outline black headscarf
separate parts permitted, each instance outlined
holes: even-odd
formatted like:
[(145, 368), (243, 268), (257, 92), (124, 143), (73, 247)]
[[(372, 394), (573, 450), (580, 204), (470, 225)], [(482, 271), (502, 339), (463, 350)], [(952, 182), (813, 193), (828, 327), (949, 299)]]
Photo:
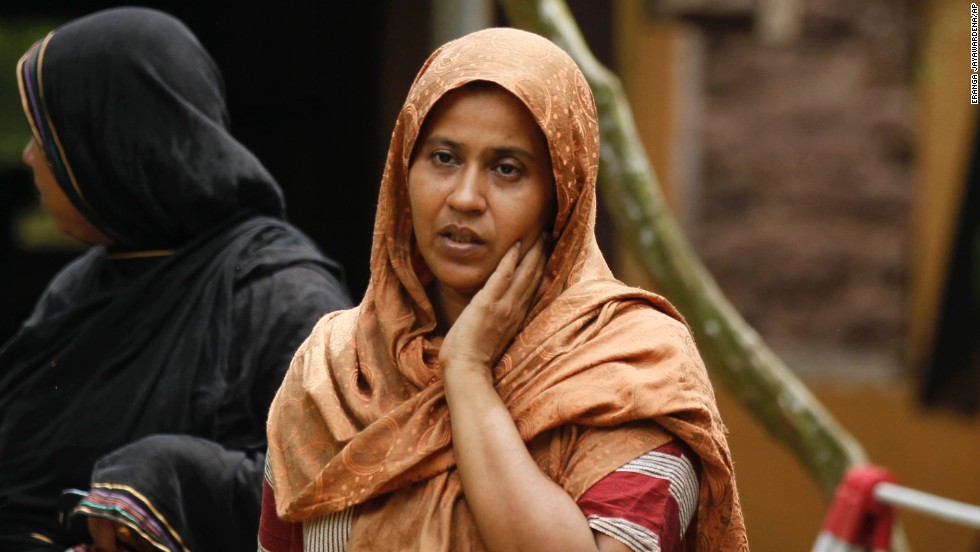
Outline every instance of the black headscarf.
[(27, 51), (18, 68), (23, 104), (36, 139), (43, 148), (61, 187), (81, 213), (115, 242), (110, 248), (94, 247), (63, 270), (50, 285), (21, 329), (0, 351), (0, 549), (8, 550), (32, 531), (51, 539), (57, 495), (66, 487), (88, 487), (94, 461), (125, 444), (155, 433), (191, 435), (247, 452), (264, 450), (264, 414), (294, 349), (323, 312), (350, 305), (339, 267), (321, 254), (308, 238), (284, 221), (282, 191), (258, 160), (229, 133), (221, 75), (208, 54), (184, 24), (165, 14), (149, 9), (124, 8), (102, 11), (66, 24)]
[(259, 161), (229, 133), (223, 81), (217, 66), (195, 37), (181, 22), (160, 12), (135, 7), (103, 11), (66, 24), (35, 45), (20, 61), (18, 75), (23, 103), (35, 135), (55, 169), (59, 184), (82, 213), (120, 246), (130, 248), (172, 247), (183, 243), (245, 209), (281, 218), (285, 206), (278, 186)]

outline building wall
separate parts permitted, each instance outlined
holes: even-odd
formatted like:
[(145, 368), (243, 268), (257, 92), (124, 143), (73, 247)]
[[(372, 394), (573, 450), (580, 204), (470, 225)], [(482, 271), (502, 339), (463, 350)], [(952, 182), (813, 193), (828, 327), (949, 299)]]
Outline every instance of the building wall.
[[(918, 265), (924, 251), (914, 224), (947, 230), (954, 224), (952, 209), (923, 211), (923, 200), (935, 199), (954, 204), (964, 149), (957, 139), (976, 117), (976, 106), (965, 106), (969, 3), (961, 0), (903, 1), (800, 0), (796, 35), (773, 42), (760, 35), (750, 3), (718, 2), (736, 8), (719, 13), (682, 7), (657, 13), (648, 1), (619, 3), (628, 32), (618, 31), (622, 77), (639, 125), (662, 182), (669, 197), (695, 199), (677, 209), (699, 253), (732, 303), (865, 449), (871, 462), (889, 468), (904, 486), (980, 505), (980, 420), (920, 407), (916, 371), (906, 352), (931, 327), (912, 310), (913, 282), (935, 271)], [(753, 551), (810, 550), (830, 503), (795, 458), (723, 389), (718, 388), (719, 402), (726, 422)], [(912, 550), (960, 552), (980, 551), (979, 532), (907, 510), (898, 512)], [(700, 172), (678, 173), (677, 164), (692, 158), (701, 160)], [(696, 126), (696, 141), (679, 139), (678, 124)], [(937, 71), (952, 64), (958, 82), (943, 80)], [(633, 281), (642, 281), (626, 261), (617, 271)], [(940, 259), (942, 242), (924, 253)], [(953, 193), (936, 198), (939, 185), (948, 185)], [(696, 115), (678, 123), (677, 113), (690, 114), (693, 105)], [(693, 66), (702, 68), (694, 78), (682, 71)]]

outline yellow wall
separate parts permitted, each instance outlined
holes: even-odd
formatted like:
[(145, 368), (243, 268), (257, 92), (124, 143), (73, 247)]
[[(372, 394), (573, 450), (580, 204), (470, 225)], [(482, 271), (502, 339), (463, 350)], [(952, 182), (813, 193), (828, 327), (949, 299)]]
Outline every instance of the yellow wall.
[[(819, 384), (808, 381), (808, 387), (827, 408), (864, 446), (871, 462), (892, 470), (901, 485), (980, 506), (980, 420), (970, 421), (944, 414), (920, 412), (907, 388), (899, 384), (849, 387), (838, 384)], [(767, 436), (753, 418), (723, 390), (716, 388), (722, 415), (730, 431), (729, 438), (751, 546), (754, 552), (809, 551), (819, 530), (828, 505), (817, 487), (790, 454)], [(899, 517), (907, 534), (911, 550), (919, 552), (977, 552), (980, 548), (980, 535), (974, 530), (913, 512), (899, 510)]]

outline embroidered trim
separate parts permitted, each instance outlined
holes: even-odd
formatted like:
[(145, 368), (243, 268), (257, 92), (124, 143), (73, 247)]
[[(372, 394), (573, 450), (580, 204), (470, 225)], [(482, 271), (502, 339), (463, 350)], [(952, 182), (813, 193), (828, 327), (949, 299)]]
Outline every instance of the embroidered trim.
[(175, 250), (148, 250), (146, 251), (123, 252), (117, 253), (110, 253), (106, 254), (105, 258), (111, 260), (122, 260), (146, 258), (161, 257), (170, 256), (174, 254)]

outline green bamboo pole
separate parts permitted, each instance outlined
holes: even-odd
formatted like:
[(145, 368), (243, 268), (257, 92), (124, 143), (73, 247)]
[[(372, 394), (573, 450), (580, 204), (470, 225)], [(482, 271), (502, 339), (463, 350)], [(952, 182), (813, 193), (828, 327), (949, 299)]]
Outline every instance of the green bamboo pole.
[(599, 183), (604, 204), (612, 210), (619, 235), (629, 240), (642, 266), (658, 287), (684, 314), (696, 335), (701, 353), (713, 375), (751, 412), (772, 436), (784, 444), (814, 478), (825, 495), (831, 498), (847, 467), (867, 462), (863, 448), (831, 415), (762, 340), (731, 305), (703, 264), (699, 261), (665, 203), (659, 184), (641, 144), (630, 109), (618, 79), (594, 58), (563, 0), (500, 0), (513, 24), (549, 38), (569, 53), (581, 67), (594, 92), (599, 113), (602, 144)]

